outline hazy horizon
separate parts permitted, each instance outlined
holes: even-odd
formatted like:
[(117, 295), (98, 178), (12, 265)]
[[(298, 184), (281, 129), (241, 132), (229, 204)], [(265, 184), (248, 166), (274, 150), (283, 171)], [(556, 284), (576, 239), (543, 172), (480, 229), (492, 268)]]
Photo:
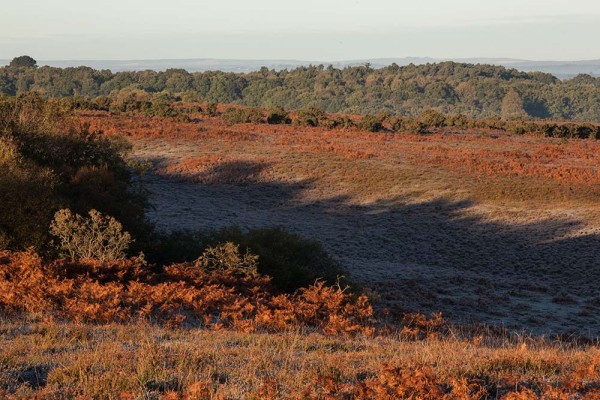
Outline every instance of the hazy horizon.
[(168, 2), (132, 0), (126, 2), (113, 0), (93, 4), (68, 0), (43, 1), (39, 0), (24, 0), (3, 5), (3, 12), (0, 16), (0, 59), (9, 59), (17, 55), (28, 54), (40, 60), (145, 60), (168, 59), (224, 59), (247, 60), (263, 59), (332, 61), (366, 59), (416, 57), (447, 58), (510, 58), (537, 61), (567, 61), (600, 59), (600, 48), (593, 43), (600, 34), (600, 2), (589, 0), (510, 0), (483, 4), (474, 0), (458, 0), (452, 3), (441, 0), (423, 0), (418, 3), (387, 0), (356, 0), (350, 3), (339, 0), (284, 3), (273, 0), (254, 1), (226, 0), (217, 3), (205, 1), (175, 0)]

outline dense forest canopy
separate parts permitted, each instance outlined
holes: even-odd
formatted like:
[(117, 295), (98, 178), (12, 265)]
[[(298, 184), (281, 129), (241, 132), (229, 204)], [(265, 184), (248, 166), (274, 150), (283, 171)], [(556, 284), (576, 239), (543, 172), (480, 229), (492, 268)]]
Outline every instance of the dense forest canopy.
[(385, 111), (395, 114), (415, 116), (430, 108), (445, 113), (462, 113), (470, 117), (483, 117), (498, 115), (507, 118), (529, 117), (600, 122), (600, 79), (587, 75), (580, 75), (570, 80), (562, 81), (550, 74), (538, 72), (527, 73), (499, 66), (466, 64), (447, 62), (433, 64), (400, 66), (394, 64), (380, 69), (375, 69), (368, 65), (338, 69), (331, 66), (311, 66), (279, 71), (264, 69), (246, 74), (215, 71), (191, 73), (181, 69), (169, 69), (163, 72), (141, 71), (112, 73), (108, 70), (96, 70), (84, 66), (73, 68), (36, 67), (34, 59), (24, 56), (15, 59), (10, 65), (0, 68), (0, 94), (15, 95), (35, 91), (49, 97), (83, 96), (87, 97), (114, 96), (123, 90), (137, 89), (152, 93), (163, 92), (180, 95), (184, 98), (213, 102), (265, 107), (280, 106), (289, 109), (316, 107), (327, 112), (364, 114)]

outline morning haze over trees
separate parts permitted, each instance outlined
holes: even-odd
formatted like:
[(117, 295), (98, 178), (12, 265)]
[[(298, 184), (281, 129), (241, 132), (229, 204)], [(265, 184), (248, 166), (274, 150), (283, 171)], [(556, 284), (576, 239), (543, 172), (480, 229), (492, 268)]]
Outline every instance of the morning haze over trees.
[(153, 94), (162, 92), (180, 96), (184, 99), (262, 107), (280, 106), (290, 110), (315, 107), (326, 112), (339, 113), (372, 114), (387, 111), (393, 114), (415, 116), (431, 109), (445, 113), (459, 113), (475, 118), (497, 115), (504, 119), (531, 118), (600, 122), (600, 80), (584, 73), (564, 82), (550, 74), (538, 72), (528, 73), (498, 66), (465, 64), (449, 62), (401, 67), (395, 64), (379, 69), (372, 68), (368, 65), (338, 69), (331, 66), (311, 66), (279, 71), (263, 68), (256, 72), (241, 74), (216, 71), (190, 73), (181, 69), (168, 69), (164, 72), (142, 71), (113, 73), (108, 70), (96, 70), (84, 66), (73, 68), (37, 67), (35, 60), (28, 56), (16, 57), (8, 66), (0, 68), (0, 94), (15, 95), (35, 91), (49, 97), (63, 97), (78, 96), (90, 98), (101, 96), (115, 97), (120, 93), (137, 90)]

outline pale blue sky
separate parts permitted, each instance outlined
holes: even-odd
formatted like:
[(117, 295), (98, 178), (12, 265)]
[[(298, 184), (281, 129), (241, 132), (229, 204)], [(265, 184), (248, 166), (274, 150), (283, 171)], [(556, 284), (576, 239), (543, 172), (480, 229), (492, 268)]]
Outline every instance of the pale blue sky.
[(99, 1), (73, 0), (0, 0), (0, 58), (10, 58), (16, 55), (27, 54), (39, 59), (129, 59), (185, 58), (297, 59), (325, 61), (387, 57), (422, 56), (445, 58), (470, 57), (507, 57), (540, 60), (567, 60), (600, 58), (600, 0), (280, 0), (103, 0)]

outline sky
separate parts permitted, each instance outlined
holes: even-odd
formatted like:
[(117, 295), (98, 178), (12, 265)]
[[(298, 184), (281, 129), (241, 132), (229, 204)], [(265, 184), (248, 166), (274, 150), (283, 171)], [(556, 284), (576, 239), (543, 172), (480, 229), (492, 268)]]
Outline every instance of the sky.
[(600, 0), (277, 0), (107, 0), (97, 1), (75, 0), (0, 0), (0, 59), (9, 59), (18, 55), (28, 54), (39, 60), (101, 60), (211, 58), (234, 59), (288, 59), (326, 61), (414, 56), (439, 58), (496, 57), (535, 60), (573, 60), (600, 59)]

